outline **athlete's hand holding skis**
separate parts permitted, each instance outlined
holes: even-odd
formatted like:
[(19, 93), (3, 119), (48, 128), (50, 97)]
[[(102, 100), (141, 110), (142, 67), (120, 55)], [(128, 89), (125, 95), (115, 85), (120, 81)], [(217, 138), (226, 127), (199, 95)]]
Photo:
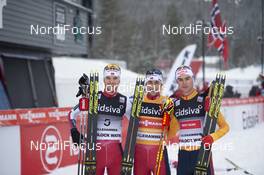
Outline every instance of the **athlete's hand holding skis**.
[[(164, 104), (168, 98), (168, 97), (161, 95), (161, 91), (163, 82), (163, 79), (161, 71), (157, 69), (154, 69), (147, 71), (145, 79), (145, 92), (142, 101), (141, 107), (138, 115), (135, 120), (131, 116), (128, 131), (130, 131), (132, 127), (134, 131), (137, 131), (136, 134), (130, 134), (135, 132), (128, 132), (122, 165), (121, 175), (130, 175), (132, 167), (133, 159), (134, 161), (134, 175), (150, 175), (155, 172), (156, 163), (157, 157), (158, 152), (160, 148), (160, 140), (163, 139), (163, 128), (168, 128), (168, 135), (174, 136), (176, 133), (175, 125), (173, 124), (168, 127), (170, 119), (172, 123), (176, 122), (175, 117), (171, 117), (171, 115), (165, 119), (163, 113), (168, 115), (168, 111), (164, 112), (163, 109), (172, 109), (170, 103)], [(160, 164), (159, 167), (161, 175), (169, 175), (170, 171), (168, 164), (168, 157), (165, 150), (165, 154), (159, 156), (159, 160)], [(130, 167), (129, 171), (124, 171), (129, 165)], [(133, 151), (128, 152), (128, 150), (135, 150), (135, 155), (133, 155)], [(127, 157), (131, 158), (131, 161), (128, 163)], [(166, 137), (167, 135), (167, 129), (166, 130)]]
[(162, 124), (162, 133), (159, 144), (159, 147), (156, 159), (156, 163), (155, 168), (154, 175), (160, 175), (160, 171), (161, 163), (163, 156), (164, 149), (166, 142), (165, 142), (167, 138), (168, 127), (170, 126), (170, 117), (173, 112), (173, 108), (174, 106), (173, 102), (171, 98), (167, 98), (163, 104), (161, 104), (161, 110), (163, 115)]
[[(86, 108), (86, 112), (80, 120), (82, 124), (79, 129), (80, 129), (82, 136), (76, 128), (76, 117), (81, 113), (80, 110), (82, 103), (74, 107), (69, 114), (69, 120), (72, 127), (71, 132), (73, 141), (84, 144), (85, 146), (85, 152), (80, 150), (79, 157), (78, 174), (93, 175), (103, 175), (106, 167), (108, 175), (116, 175), (120, 173), (122, 155), (121, 142), (121, 134), (122, 128), (121, 121), (126, 111), (126, 96), (123, 95), (117, 92), (120, 81), (121, 70), (119, 66), (115, 64), (109, 64), (104, 69), (103, 77), (104, 85), (104, 91), (98, 91), (98, 73), (91, 74), (89, 88), (82, 88), (87, 86), (87, 77), (83, 76), (79, 81), (82, 85), (80, 85), (79, 92), (77, 95), (85, 94), (86, 98), (84, 105), (85, 106), (90, 106)], [(86, 89), (90, 93), (83, 93)], [(87, 109), (89, 113), (87, 118)]]
[[(212, 86), (216, 94), (211, 96), (209, 90), (209, 95), (206, 93), (199, 93), (194, 87), (194, 78), (193, 73), (191, 67), (187, 66), (182, 66), (177, 69), (175, 73), (176, 77), (176, 81), (178, 84), (178, 89), (181, 93), (180, 92), (181, 96), (174, 99), (174, 114), (176, 118), (179, 123), (180, 128), (179, 133), (179, 148), (178, 157), (177, 174), (182, 175), (191, 175), (195, 174), (213, 175), (214, 173), (211, 155), (210, 152), (204, 152), (204, 148), (211, 148), (212, 143), (223, 136), (229, 131), (229, 127), (224, 118), (221, 112), (216, 112), (220, 107), (218, 101), (216, 105), (214, 104), (216, 97), (220, 97), (221, 91), (217, 91), (223, 86), (224, 79), (222, 76), (217, 78), (217, 83), (221, 86)], [(216, 115), (213, 115), (215, 119), (210, 121), (210, 118), (206, 117), (208, 112), (212, 112)], [(216, 123), (219, 127), (215, 132), (215, 127)], [(216, 108), (212, 108), (212, 106), (217, 106)]]
[[(69, 119), (71, 126), (71, 135), (73, 143), (76, 144), (81, 145), (79, 144), (83, 142), (83, 136), (78, 130), (76, 126), (76, 120), (75, 118), (69, 118)], [(80, 76), (78, 83), (79, 83), (79, 89), (76, 95), (76, 97), (82, 96), (83, 97), (84, 97), (89, 94), (86, 94), (89, 87), (89, 79), (87, 75), (85, 74), (83, 74), (81, 78)], [(79, 105), (79, 104), (72, 109), (70, 114), (73, 115), (77, 115), (73, 113), (76, 112), (78, 113), (80, 111), (75, 111), (78, 109)], [(70, 115), (68, 116), (70, 117)]]

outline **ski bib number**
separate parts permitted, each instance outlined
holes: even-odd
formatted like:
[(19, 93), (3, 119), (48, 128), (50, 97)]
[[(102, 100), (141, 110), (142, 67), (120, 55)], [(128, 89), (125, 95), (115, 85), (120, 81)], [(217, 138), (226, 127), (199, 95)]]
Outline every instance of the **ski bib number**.
[(109, 119), (105, 119), (105, 121), (104, 125), (106, 126), (110, 126), (111, 122), (111, 120)]
[(100, 116), (98, 119), (97, 141), (98, 140), (117, 140), (121, 141), (121, 119), (123, 118), (111, 116)]
[(180, 127), (179, 145), (182, 146), (188, 146), (186, 147), (195, 146), (200, 146), (201, 142), (202, 135), (203, 131), (203, 122), (202, 118), (194, 119), (183, 120), (179, 121)]

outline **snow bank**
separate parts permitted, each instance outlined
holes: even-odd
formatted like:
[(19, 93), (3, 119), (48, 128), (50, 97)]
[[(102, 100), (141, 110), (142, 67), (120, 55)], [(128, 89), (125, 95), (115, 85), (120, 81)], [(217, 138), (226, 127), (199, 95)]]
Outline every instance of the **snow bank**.
[[(222, 70), (220, 71), (227, 75), (226, 85), (231, 85), (234, 87), (234, 91), (236, 90), (241, 93), (242, 93), (243, 98), (244, 97), (248, 96), (249, 90), (251, 89), (252, 85), (257, 84), (256, 80), (259, 75), (260, 71), (260, 66), (254, 66), (252, 65), (245, 68), (237, 68), (225, 71)], [(215, 68), (210, 68), (206, 67), (205, 70), (206, 81), (210, 82), (210, 81), (214, 80), (216, 75), (219, 71), (219, 69)], [(196, 77), (199, 82), (203, 81), (202, 80), (202, 68), (198, 73)]]
[[(108, 63), (103, 61), (79, 58), (65, 57), (53, 57), (53, 64), (55, 71), (55, 81), (59, 107), (73, 106), (77, 104), (79, 100), (75, 96), (78, 90), (78, 80), (83, 73), (89, 74), (92, 71), (99, 71), (99, 79), (100, 83), (99, 87), (102, 91), (103, 87), (103, 69)], [(125, 94), (123, 95), (129, 96), (133, 94), (133, 89), (135, 84), (136, 78), (138, 74), (133, 72), (126, 69), (121, 69), (121, 84), (120, 82), (119, 92)]]

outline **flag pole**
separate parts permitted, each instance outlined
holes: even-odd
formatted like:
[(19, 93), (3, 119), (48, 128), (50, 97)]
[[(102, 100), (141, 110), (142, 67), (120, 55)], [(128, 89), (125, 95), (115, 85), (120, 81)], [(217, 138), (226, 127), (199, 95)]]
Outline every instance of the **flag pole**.
[[(202, 39), (202, 58), (203, 62), (202, 66), (203, 78), (203, 86), (205, 83), (205, 52), (204, 41), (205, 43), (204, 35), (204, 31), (202, 31), (202, 37), (201, 35)], [(202, 19), (201, 23), (202, 21), (202, 30), (204, 27), (204, 20)]]
[(222, 70), (226, 70), (227, 68), (227, 64), (224, 59), (223, 55), (219, 52), (218, 51), (219, 57), (219, 69), (220, 73)]
[(263, 18), (264, 14), (264, 4), (263, 0), (261, 0), (262, 6), (262, 15), (261, 19), (262, 17), (261, 30), (261, 36), (262, 34), (261, 39), (262, 37), (261, 42), (261, 72), (263, 75), (264, 71), (263, 68), (264, 70), (264, 60), (263, 56), (264, 46), (264, 16)]

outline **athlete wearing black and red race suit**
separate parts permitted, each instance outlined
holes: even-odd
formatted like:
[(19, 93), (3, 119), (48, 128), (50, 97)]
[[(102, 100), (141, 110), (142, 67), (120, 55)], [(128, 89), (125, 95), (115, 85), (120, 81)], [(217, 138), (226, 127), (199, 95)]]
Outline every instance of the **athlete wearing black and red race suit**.
[[(161, 106), (169, 98), (160, 94), (162, 89), (163, 79), (161, 71), (157, 69), (153, 69), (148, 71), (147, 70), (145, 81), (146, 92), (143, 98), (141, 110), (139, 116), (139, 126), (137, 136), (135, 149), (134, 170), (134, 175), (150, 175), (155, 172), (156, 161), (158, 151), (161, 137), (162, 133), (162, 123), (163, 115), (161, 110)], [(160, 171), (160, 175), (169, 175), (170, 173), (168, 158), (165, 151), (161, 162)], [(175, 126), (175, 117), (170, 116), (170, 122), (167, 133), (166, 138), (172, 137), (176, 135), (176, 128), (172, 127)]]
[[(106, 167), (108, 175), (115, 175), (119, 174), (121, 166), (122, 154), (121, 140), (122, 138), (122, 118), (125, 116), (126, 110), (127, 97), (117, 92), (117, 89), (120, 82), (120, 77), (121, 71), (119, 66), (115, 64), (108, 64), (104, 69), (104, 82), (105, 86), (104, 91), (99, 91), (98, 96), (98, 109), (97, 132), (97, 137), (96, 148), (101, 148), (96, 150), (96, 175), (103, 175)], [(69, 119), (72, 128), (71, 131), (73, 142), (78, 143), (79, 141), (80, 134), (76, 127), (76, 118), (80, 113), (78, 105), (73, 108), (69, 114)]]

